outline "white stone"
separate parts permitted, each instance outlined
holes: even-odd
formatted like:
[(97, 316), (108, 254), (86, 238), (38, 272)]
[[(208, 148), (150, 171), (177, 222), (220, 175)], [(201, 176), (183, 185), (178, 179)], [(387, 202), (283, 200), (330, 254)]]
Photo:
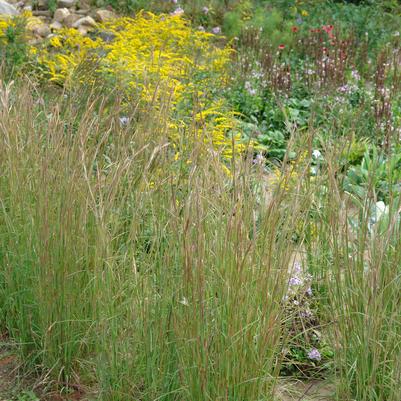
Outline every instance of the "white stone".
[(19, 13), (16, 7), (15, 7), (4, 0), (0, 0), (0, 15), (7, 15), (11, 16), (18, 15)]

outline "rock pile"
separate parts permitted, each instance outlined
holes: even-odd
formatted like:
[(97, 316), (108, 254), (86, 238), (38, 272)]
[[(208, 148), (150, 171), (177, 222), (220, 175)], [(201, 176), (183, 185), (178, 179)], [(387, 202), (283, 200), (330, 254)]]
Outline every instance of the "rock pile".
[(77, 29), (81, 34), (85, 35), (96, 27), (97, 23), (101, 23), (114, 18), (117, 15), (110, 9), (98, 9), (91, 7), (90, 0), (0, 0), (0, 16), (14, 16), (19, 14), (24, 11), (31, 11), (33, 16), (28, 20), (27, 29), (32, 32), (35, 39), (38, 40), (45, 38), (64, 27)]

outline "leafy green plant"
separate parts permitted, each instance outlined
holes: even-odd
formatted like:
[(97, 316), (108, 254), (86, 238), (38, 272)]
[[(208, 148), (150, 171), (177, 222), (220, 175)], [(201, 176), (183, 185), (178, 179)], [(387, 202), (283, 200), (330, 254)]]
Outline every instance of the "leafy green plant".
[(53, 14), (56, 11), (57, 7), (57, 0), (48, 0), (48, 8)]
[(20, 71), (24, 66), (28, 59), (28, 50), (29, 48), (27, 43), (25, 27), (25, 19), (18, 17), (5, 22), (5, 28), (0, 29), (0, 63), (4, 66), (6, 75), (10, 76)]
[(24, 391), (20, 394), (17, 397), (17, 401), (39, 401), (39, 399), (33, 391), (31, 391), (27, 390), (29, 391)]
[(399, 194), (401, 187), (401, 154), (397, 153), (388, 157), (383, 153), (380, 153), (376, 147), (372, 147), (366, 151), (360, 165), (350, 167), (344, 181), (344, 189), (362, 199), (369, 195), (374, 199), (387, 202), (393, 196)]

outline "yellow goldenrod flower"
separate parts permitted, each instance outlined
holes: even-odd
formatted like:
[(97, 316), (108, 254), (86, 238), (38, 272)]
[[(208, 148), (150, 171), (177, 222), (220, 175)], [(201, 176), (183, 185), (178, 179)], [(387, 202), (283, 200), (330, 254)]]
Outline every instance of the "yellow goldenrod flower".
[[(160, 15), (142, 12), (132, 18), (126, 17), (117, 18), (98, 25), (99, 33), (90, 37), (81, 35), (77, 30), (64, 28), (49, 40), (49, 47), (38, 52), (38, 60), (47, 71), (51, 80), (67, 86), (81, 80), (73, 79), (77, 70), (85, 72), (85, 68), (79, 69), (79, 65), (93, 63), (95, 70), (82, 80), (93, 80), (93, 73), (115, 77), (129, 96), (133, 94), (138, 95), (144, 103), (161, 104), (169, 98), (169, 137), (173, 144), (178, 142), (187, 132), (195, 128), (190, 124), (184, 123), (177, 112), (181, 110), (187, 99), (199, 98), (199, 112), (195, 118), (200, 128), (195, 135), (187, 135), (186, 140), (179, 146), (182, 150), (193, 145), (191, 141), (201, 141), (219, 151), (226, 158), (231, 158), (235, 152), (242, 152), (245, 146), (240, 143), (241, 135), (236, 130), (236, 115), (229, 109), (225, 100), (212, 100), (211, 91), (224, 86), (229, 78), (228, 68), (233, 50), (229, 47), (222, 47), (215, 44), (215, 35), (193, 29), (188, 22), (180, 16)], [(182, 156), (176, 151), (174, 160)], [(106, 35), (109, 40), (103, 40)]]

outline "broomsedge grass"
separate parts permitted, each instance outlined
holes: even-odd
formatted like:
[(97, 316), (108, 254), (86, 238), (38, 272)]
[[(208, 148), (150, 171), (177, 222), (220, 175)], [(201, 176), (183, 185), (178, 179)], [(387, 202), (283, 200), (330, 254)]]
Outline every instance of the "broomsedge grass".
[[(49, 100), (36, 93), (32, 84), (20, 82), (0, 87), (0, 292), (1, 324), (20, 345), (21, 355), (33, 366), (40, 367), (62, 388), (78, 382), (92, 388), (99, 400), (242, 400), (273, 400), (281, 366), (281, 353), (288, 339), (283, 302), (288, 287), (289, 267), (300, 244), (294, 241), (294, 232), (305, 235), (316, 199), (315, 186), (310, 183), (308, 163), (300, 163), (295, 185), (289, 169), (282, 169), (282, 185), (269, 185), (262, 170), (245, 154), (230, 161), (230, 175), (222, 167), (222, 155), (193, 139), (205, 134), (195, 122), (186, 128), (178, 145), (181, 159), (175, 161), (166, 121), (170, 100), (148, 105), (146, 111), (133, 103), (129, 111), (117, 92), (103, 95), (101, 88), (50, 94)], [(391, 204), (388, 224), (382, 232), (368, 233), (368, 207), (361, 207), (357, 234), (351, 237), (334, 145), (327, 149), (327, 165), (320, 182), (322, 204), (317, 231), (308, 252), (308, 263), (313, 263), (315, 278), (328, 297), (321, 297), (333, 326), (337, 400), (396, 400), (400, 398), (400, 276), (401, 256), (399, 206), (396, 200)], [(119, 118), (122, 114), (130, 116), (128, 125), (121, 125)]]
[[(191, 148), (182, 144), (187, 159), (173, 163), (171, 148), (165, 129), (163, 107), (150, 107), (144, 115), (135, 114), (133, 106), (132, 125), (121, 127), (117, 118), (121, 113), (118, 97), (104, 97), (92, 94), (85, 100), (58, 96), (49, 103), (35, 96), (30, 85), (14, 86), (2, 86), (1, 131), (1, 303), (4, 325), (12, 337), (18, 340), (25, 358), (51, 372), (51, 377), (61, 385), (80, 382), (98, 387), (99, 399), (127, 400), (132, 398), (169, 400), (248, 399), (272, 394), (279, 369), (279, 356), (283, 333), (281, 301), (285, 294), (292, 251), (291, 232), (303, 211), (296, 198), (280, 190), (269, 203), (254, 190), (264, 178), (253, 168), (250, 160), (232, 160), (234, 174), (230, 178), (222, 168), (220, 156), (200, 143)], [(195, 123), (186, 136), (197, 135)]]

